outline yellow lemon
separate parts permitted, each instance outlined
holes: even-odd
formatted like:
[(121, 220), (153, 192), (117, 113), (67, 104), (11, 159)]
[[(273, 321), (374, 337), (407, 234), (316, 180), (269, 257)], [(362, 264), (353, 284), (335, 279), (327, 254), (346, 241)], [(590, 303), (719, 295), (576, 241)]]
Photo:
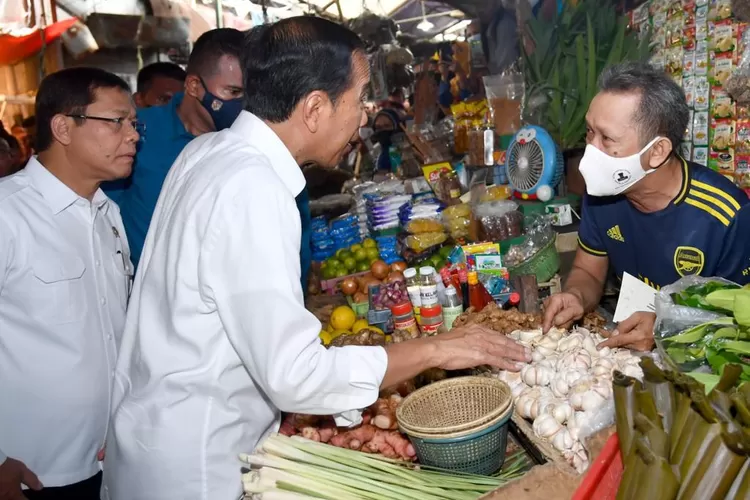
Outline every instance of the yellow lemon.
[(358, 332), (364, 328), (369, 328), (369, 324), (367, 320), (365, 319), (358, 319), (353, 325), (351, 329), (354, 334), (358, 333)]
[(384, 332), (380, 328), (372, 326), (370, 326), (366, 327), (370, 330), (371, 330), (382, 335), (384, 335)]
[(326, 345), (330, 344), (332, 337), (330, 333), (324, 330), (320, 332), (319, 337), (325, 346)]
[(356, 321), (356, 315), (350, 307), (346, 306), (338, 306), (333, 312), (330, 319), (330, 323), (335, 330), (350, 330)]

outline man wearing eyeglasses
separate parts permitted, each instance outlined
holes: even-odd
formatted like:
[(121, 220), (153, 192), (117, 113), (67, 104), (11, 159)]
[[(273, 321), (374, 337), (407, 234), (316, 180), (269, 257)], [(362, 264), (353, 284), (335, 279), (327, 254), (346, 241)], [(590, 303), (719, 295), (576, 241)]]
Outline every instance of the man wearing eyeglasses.
[(24, 170), (0, 180), (0, 500), (98, 500), (102, 481), (100, 463), (103, 457), (116, 355), (115, 339), (123, 329), (132, 272), (127, 241), (118, 207), (100, 190), (100, 183), (129, 176), (139, 136), (129, 87), (120, 77), (96, 68), (70, 68), (48, 76), (42, 81), (36, 100), (38, 156), (30, 158)]

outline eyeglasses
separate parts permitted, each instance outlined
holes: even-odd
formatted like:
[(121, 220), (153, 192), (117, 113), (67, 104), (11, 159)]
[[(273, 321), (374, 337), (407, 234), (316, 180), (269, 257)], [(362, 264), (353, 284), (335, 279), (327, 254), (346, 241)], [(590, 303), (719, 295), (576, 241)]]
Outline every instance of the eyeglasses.
[(65, 116), (77, 119), (103, 121), (115, 124), (115, 131), (119, 133), (122, 129), (123, 123), (128, 122), (137, 133), (142, 134), (145, 132), (145, 124), (142, 123), (136, 120), (130, 120), (124, 117), (119, 117), (113, 118), (79, 114), (66, 114)]

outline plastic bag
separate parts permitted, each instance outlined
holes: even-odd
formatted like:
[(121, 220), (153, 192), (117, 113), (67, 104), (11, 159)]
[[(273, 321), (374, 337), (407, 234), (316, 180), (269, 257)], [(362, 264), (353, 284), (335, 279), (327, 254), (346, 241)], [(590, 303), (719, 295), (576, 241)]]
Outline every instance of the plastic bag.
[[(732, 282), (722, 278), (693, 276), (687, 276), (668, 286), (664, 287), (656, 294), (655, 301), (656, 320), (654, 326), (654, 335), (657, 351), (667, 366), (674, 370), (685, 371), (691, 371), (705, 364), (705, 360), (697, 359), (679, 359), (674, 351), (670, 354), (663, 341), (681, 333), (688, 329), (726, 316), (727, 315), (693, 307), (679, 305), (674, 302), (672, 295), (681, 292), (694, 285), (701, 285), (713, 282), (736, 285)], [(690, 344), (685, 344), (686, 350), (695, 346)]]
[(422, 218), (411, 220), (406, 226), (406, 231), (412, 234), (434, 233), (443, 231), (443, 226), (439, 220), (433, 219)]
[(725, 89), (736, 102), (743, 105), (750, 104), (750, 30), (746, 26), (740, 25), (737, 35), (737, 62), (733, 71), (725, 83)]
[(518, 204), (512, 201), (495, 201), (493, 202), (481, 203), (475, 206), (474, 211), (475, 216), (479, 221), (481, 225), (481, 239), (488, 241), (500, 241), (516, 237), (522, 234), (523, 215), (517, 210)]
[(556, 234), (552, 226), (550, 217), (546, 215), (537, 215), (525, 218), (525, 238), (520, 244), (511, 246), (506, 255), (504, 261), (508, 267), (515, 267), (530, 259), (540, 250), (556, 238)]
[(507, 74), (487, 76), (483, 77), (486, 95), (494, 121), (495, 134), (499, 136), (515, 134), (521, 126), (521, 109), (524, 93), (524, 84), (523, 73), (509, 73)]
[(447, 235), (442, 232), (432, 232), (428, 233), (424, 233), (413, 235), (409, 235), (406, 239), (406, 243), (409, 248), (414, 251), (420, 253), (430, 248), (443, 243), (447, 240)]

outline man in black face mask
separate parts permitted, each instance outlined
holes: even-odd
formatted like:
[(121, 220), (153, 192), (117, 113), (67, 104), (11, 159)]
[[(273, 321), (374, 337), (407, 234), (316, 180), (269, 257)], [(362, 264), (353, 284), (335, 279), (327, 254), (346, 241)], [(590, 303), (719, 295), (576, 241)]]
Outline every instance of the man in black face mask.
[(243, 37), (242, 32), (227, 27), (206, 32), (195, 42), (187, 65), (184, 92), (175, 94), (168, 104), (138, 110), (137, 119), (146, 126), (141, 138), (131, 177), (123, 181), (102, 186), (109, 196), (119, 204), (132, 255), (132, 262), (137, 265), (161, 188), (168, 171), (184, 147), (194, 138), (205, 133), (221, 130), (230, 127), (242, 109), (243, 83), (239, 60)]

